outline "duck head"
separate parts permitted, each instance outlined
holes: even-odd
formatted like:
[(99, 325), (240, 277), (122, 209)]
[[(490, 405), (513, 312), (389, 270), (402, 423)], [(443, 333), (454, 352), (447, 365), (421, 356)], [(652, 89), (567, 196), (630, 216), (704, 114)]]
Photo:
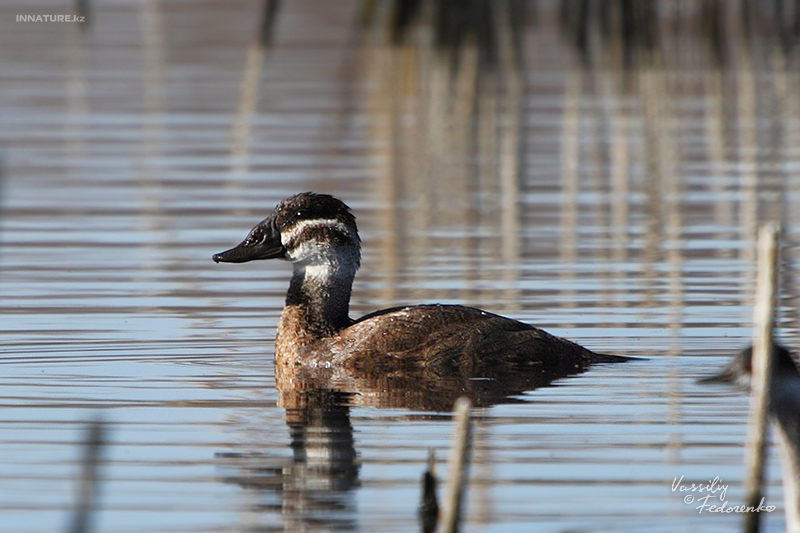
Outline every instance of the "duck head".
[(329, 265), (346, 263), (356, 270), (360, 264), (360, 242), (355, 218), (347, 205), (330, 195), (305, 192), (287, 198), (279, 203), (271, 215), (255, 226), (241, 243), (230, 249), (212, 256), (215, 262), (241, 263), (261, 259), (281, 259), (302, 265), (325, 264)]
[[(745, 390), (749, 390), (752, 373), (752, 365), (753, 347), (749, 346), (740, 351), (721, 371), (714, 375), (699, 380), (700, 383), (730, 383)], [(781, 345), (773, 343), (773, 360), (772, 371), (773, 375), (797, 374), (797, 367), (790, 351)]]

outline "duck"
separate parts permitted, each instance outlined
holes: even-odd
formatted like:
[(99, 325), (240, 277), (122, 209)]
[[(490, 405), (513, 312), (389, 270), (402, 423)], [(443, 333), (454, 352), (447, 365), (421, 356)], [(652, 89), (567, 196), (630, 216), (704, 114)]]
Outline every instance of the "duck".
[[(770, 414), (776, 421), (781, 432), (785, 434), (789, 442), (793, 442), (800, 459), (800, 373), (794, 356), (789, 349), (774, 341), (772, 348), (773, 362), (771, 368), (771, 377), (769, 383), (768, 407)], [(740, 390), (749, 391), (751, 386), (753, 347), (748, 346), (737, 353), (722, 370), (713, 375), (700, 379), (699, 383), (730, 383)]]
[(242, 263), (257, 260), (281, 259), (292, 264), (292, 275), (275, 337), (275, 365), (291, 367), (353, 369), (377, 374), (421, 369), (468, 376), (488, 375), (500, 368), (506, 371), (514, 368), (557, 375), (579, 372), (596, 363), (614, 363), (628, 361), (629, 357), (596, 353), (571, 341), (548, 333), (532, 325), (476, 308), (461, 305), (429, 304), (396, 307), (376, 311), (356, 319), (349, 317), (349, 307), (354, 279), (361, 262), (361, 242), (354, 214), (344, 202), (328, 194), (305, 192), (282, 199), (268, 217), (253, 227), (241, 243), (211, 257), (217, 263)]
[[(789, 349), (773, 341), (771, 373), (768, 390), (768, 410), (776, 430), (783, 473), (784, 499), (787, 522), (787, 532), (800, 533), (800, 373), (794, 356)], [(753, 347), (749, 346), (738, 352), (724, 368), (716, 374), (700, 379), (699, 383), (728, 383), (748, 392), (751, 388)]]

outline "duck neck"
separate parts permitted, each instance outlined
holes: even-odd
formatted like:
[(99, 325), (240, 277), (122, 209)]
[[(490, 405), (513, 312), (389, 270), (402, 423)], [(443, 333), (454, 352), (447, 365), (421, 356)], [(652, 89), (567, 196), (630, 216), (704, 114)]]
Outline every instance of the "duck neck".
[(349, 316), (349, 303), (355, 272), (353, 268), (337, 263), (328, 264), (295, 264), (292, 277), (286, 299), (285, 313), (291, 309), (296, 319), (301, 322), (297, 325), (306, 332), (315, 336), (328, 336), (334, 334), (351, 323)]

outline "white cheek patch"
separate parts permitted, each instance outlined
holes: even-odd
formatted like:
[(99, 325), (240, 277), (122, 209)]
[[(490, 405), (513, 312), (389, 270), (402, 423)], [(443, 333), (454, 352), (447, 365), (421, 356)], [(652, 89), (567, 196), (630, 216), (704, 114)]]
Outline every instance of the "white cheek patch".
[(300, 261), (315, 258), (322, 258), (326, 256), (330, 253), (330, 246), (316, 241), (305, 241), (289, 251), (288, 249), (286, 254), (290, 261)]
[(359, 266), (358, 253), (348, 248), (337, 248), (329, 243), (312, 240), (313, 241), (304, 241), (292, 250), (287, 252), (287, 259), (295, 265), (295, 270), (301, 269), (306, 280), (312, 279), (329, 281), (343, 276), (351, 280)]

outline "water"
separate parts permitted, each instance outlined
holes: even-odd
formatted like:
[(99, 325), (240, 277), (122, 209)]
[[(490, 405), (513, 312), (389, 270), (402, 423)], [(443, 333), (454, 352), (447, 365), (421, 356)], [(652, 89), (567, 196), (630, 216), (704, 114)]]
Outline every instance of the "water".
[[(729, 506), (740, 503), (747, 398), (733, 390), (696, 384), (750, 338), (755, 234), (758, 222), (778, 217), (786, 227), (781, 338), (796, 345), (796, 261), (798, 137), (797, 74), (760, 64), (748, 70), (745, 59), (720, 71), (696, 65), (637, 71), (638, 89), (623, 91), (615, 69), (583, 68), (568, 43), (553, 29), (557, 8), (545, 2), (528, 40), (521, 113), (487, 112), (487, 103), (514, 110), (514, 89), (483, 89), (477, 114), (442, 107), (471, 90), (463, 78), (454, 93), (440, 91), (447, 78), (424, 47), (394, 53), (352, 35), (357, 3), (295, 2), (282, 6), (271, 50), (253, 48), (261, 6), (246, 2), (181, 5), (121, 1), (98, 7), (91, 26), (82, 33), (76, 23), (13, 23), (16, 14), (60, 14), (64, 6), (47, 3), (2, 6), (0, 129), (3, 162), (0, 281), (0, 531), (28, 532), (64, 529), (76, 503), (86, 422), (99, 414), (107, 426), (96, 522), (98, 531), (417, 530), (416, 510), (428, 449), (434, 447), (442, 474), (451, 431), (447, 386), (438, 398), (403, 380), (341, 383), (362, 393), (351, 396), (287, 386), (272, 369), (273, 337), (289, 275), (287, 264), (214, 265), (210, 255), (234, 244), (282, 198), (301, 190), (329, 191), (355, 210), (366, 249), (351, 306), (355, 316), (383, 307), (420, 302), (464, 303), (528, 321), (598, 351), (643, 356), (647, 361), (597, 368), (532, 391), (518, 390), (488, 397), (477, 412), (466, 531), (729, 531), (739, 525), (739, 515), (699, 512), (671, 488), (675, 477), (698, 483), (718, 477), (726, 484)], [(769, 465), (767, 530), (783, 530), (779, 466), (773, 452)], [(433, 68), (429, 76), (413, 72), (409, 57)], [(392, 82), (403, 73), (411, 76), (410, 90)]]

